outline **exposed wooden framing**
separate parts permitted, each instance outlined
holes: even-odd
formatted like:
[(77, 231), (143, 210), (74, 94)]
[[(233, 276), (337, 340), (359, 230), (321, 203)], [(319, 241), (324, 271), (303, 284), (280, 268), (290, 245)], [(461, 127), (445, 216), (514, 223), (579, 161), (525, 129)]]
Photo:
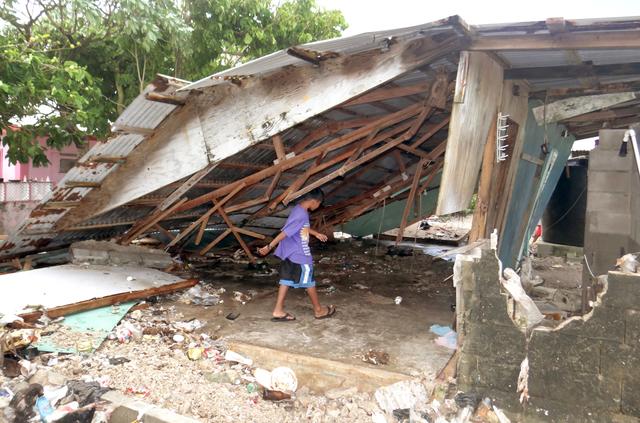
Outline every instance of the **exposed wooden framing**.
[(45, 209), (55, 209), (72, 208), (76, 207), (81, 203), (78, 201), (50, 201), (40, 206), (41, 207)]
[(122, 164), (127, 161), (127, 157), (115, 156), (94, 156), (86, 160), (77, 164), (84, 165), (88, 165), (92, 163), (97, 163), (118, 164)]
[(152, 128), (147, 128), (115, 124), (112, 128), (114, 132), (122, 132), (132, 134), (137, 134), (146, 136), (154, 133), (156, 129)]
[(428, 158), (428, 154), (424, 151), (413, 148), (405, 144), (401, 144), (397, 146), (397, 148), (420, 157), (422, 159)]
[(573, 87), (565, 88), (557, 88), (546, 90), (533, 92), (530, 96), (543, 100), (546, 98), (557, 100), (562, 98), (611, 93), (623, 92), (640, 91), (640, 76), (638, 81), (620, 83), (600, 84), (599, 86), (589, 87), (583, 87), (577, 88)]
[(202, 221), (194, 242), (195, 245), (200, 245), (201, 242), (205, 231), (211, 217), (207, 217), (206, 219)]
[(543, 124), (545, 120), (549, 123), (561, 121), (573, 117), (592, 112), (608, 107), (610, 107), (640, 98), (640, 94), (633, 92), (627, 92), (625, 93), (604, 94), (598, 95), (577, 97), (560, 100), (544, 105), (536, 107), (532, 111), (536, 120), (539, 124)]
[(273, 144), (276, 154), (276, 156), (278, 160), (282, 160), (286, 157), (286, 153), (282, 137), (278, 134), (272, 137), (272, 140)]
[(100, 182), (78, 181), (65, 181), (64, 185), (66, 189), (67, 188), (98, 188), (102, 185)]
[(598, 111), (585, 114), (569, 118), (562, 121), (564, 123), (586, 123), (611, 120), (623, 117), (640, 115), (640, 105), (636, 105), (631, 107)]
[(227, 167), (243, 169), (259, 170), (263, 170), (268, 168), (270, 166), (261, 164), (241, 162), (229, 161), (223, 161), (219, 163), (218, 162), (218, 166), (223, 167)]
[(579, 64), (578, 65), (560, 66), (521, 68), (509, 69), (505, 71), (505, 79), (536, 79), (569, 78), (588, 78), (594, 76), (613, 76), (640, 75), (640, 63), (623, 63), (625, 64), (605, 65)]
[(429, 107), (422, 107), (422, 110), (420, 114), (415, 120), (412, 125), (406, 132), (395, 139), (387, 142), (382, 146), (366, 154), (360, 158), (321, 178), (315, 181), (304, 188), (297, 191), (289, 197), (296, 198), (307, 193), (316, 188), (321, 186), (337, 177), (342, 176), (349, 171), (403, 143), (405, 141), (413, 136), (430, 113), (432, 109)]
[(246, 184), (243, 183), (238, 185), (220, 201), (216, 201), (213, 207), (200, 217), (200, 218), (193, 222), (177, 236), (167, 245), (167, 248), (174, 246), (192, 232), (193, 230), (204, 222), (209, 220), (210, 216), (219, 210), (219, 208), (225, 204), (234, 196), (240, 191), (246, 187)]
[(426, 82), (407, 86), (398, 86), (391, 88), (379, 88), (350, 100), (342, 104), (342, 106), (350, 106), (386, 100), (401, 97), (405, 97), (423, 93), (429, 90), (431, 83)]
[(237, 226), (233, 229), (238, 233), (247, 235), (252, 237), (255, 238), (263, 240), (267, 238), (265, 235), (256, 232), (243, 228), (237, 227)]
[(175, 235), (174, 235), (158, 223), (154, 224), (154, 226), (157, 230), (158, 230), (164, 235), (171, 240), (175, 238)]
[(145, 95), (146, 100), (168, 104), (178, 106), (183, 106), (185, 103), (185, 101), (176, 97), (162, 94), (154, 92), (150, 92)]
[(413, 203), (416, 196), (422, 172), (425, 165), (427, 163), (425, 159), (421, 159), (418, 164), (415, 171), (409, 195), (406, 202), (396, 240), (396, 245), (402, 240), (406, 226), (409, 215), (413, 206)]
[(197, 184), (213, 170), (217, 166), (214, 164), (210, 164), (203, 169), (195, 173), (191, 176), (175, 190), (163, 201), (162, 201), (158, 207), (159, 210), (164, 210), (176, 201), (180, 197), (188, 191)]
[(392, 153), (393, 157), (396, 162), (401, 173), (404, 174), (406, 170), (404, 160), (400, 152), (396, 150), (395, 149)]
[(156, 210), (156, 212), (151, 214), (148, 218), (140, 221), (129, 230), (121, 239), (121, 243), (125, 244), (129, 243), (157, 223), (176, 211), (182, 204), (186, 202), (187, 198), (182, 198), (166, 210)]
[(231, 233), (231, 229), (227, 229), (224, 231), (216, 238), (199, 252), (199, 255), (204, 255), (218, 244)]
[(484, 150), (478, 189), (476, 206), (474, 211), (471, 230), (469, 236), (469, 243), (473, 242), (486, 237), (487, 232), (492, 229), (486, 226), (489, 211), (493, 171), (496, 161), (495, 157), (496, 151), (494, 138), (496, 133), (497, 115), (492, 116), (492, 124)]
[(343, 147), (356, 141), (369, 133), (372, 128), (381, 121), (398, 122), (407, 119), (420, 112), (423, 107), (420, 105), (412, 105), (394, 114), (382, 117), (373, 123), (355, 130), (345, 135), (334, 139), (320, 146), (312, 148), (297, 155), (286, 159), (273, 166), (255, 173), (239, 180), (234, 183), (209, 193), (196, 198), (186, 203), (182, 206), (182, 210), (193, 208), (198, 206), (227, 193), (234, 189), (236, 184), (243, 183), (249, 186), (266, 178), (273, 175), (279, 171), (285, 171), (318, 156)]
[[(189, 102), (175, 111), (162, 122), (151, 138), (142, 143), (129, 155), (129, 159), (122, 169), (109, 175), (99, 193), (83, 200), (84, 205), (61, 220), (61, 227), (74, 225), (140, 197), (194, 173), (206, 166), (210, 160), (223, 160), (247, 148), (299, 124), (354, 97), (447, 54), (466, 45), (469, 41), (453, 29), (444, 29), (433, 36), (425, 35), (416, 39), (398, 39), (383, 50), (375, 49), (341, 56), (332, 61), (330, 69), (319, 69), (308, 66), (284, 66), (267, 73), (244, 79), (238, 84), (228, 84), (202, 88), (200, 96), (189, 96)], [(247, 104), (262, 105), (264, 107), (247, 107)], [(264, 177), (273, 175), (270, 170)]]
[(421, 145), (428, 140), (448, 124), (450, 120), (450, 116), (445, 116), (442, 121), (436, 124), (431, 127), (414, 142), (409, 146), (415, 149)]
[(569, 32), (558, 34), (535, 34), (500, 36), (475, 36), (467, 50), (478, 51), (499, 51), (522, 50), (555, 50), (604, 49), (633, 49), (640, 48), (640, 30), (627, 30), (625, 31)]
[[(250, 261), (254, 263), (256, 262), (256, 259), (239, 233), (235, 225), (231, 221), (228, 216), (220, 206), (219, 208), (219, 202), (213, 200), (214, 204), (218, 207), (218, 213), (222, 218), (227, 225), (238, 242), (247, 255)], [(253, 232), (246, 230), (245, 229), (244, 234), (249, 234)], [(255, 235), (259, 235), (259, 238), (264, 239), (263, 235), (257, 234)]]

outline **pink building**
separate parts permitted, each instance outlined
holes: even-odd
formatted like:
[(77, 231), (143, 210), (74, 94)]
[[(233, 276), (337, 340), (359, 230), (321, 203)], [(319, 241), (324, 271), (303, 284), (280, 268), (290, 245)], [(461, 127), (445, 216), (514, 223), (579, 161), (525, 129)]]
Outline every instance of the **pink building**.
[[(5, 154), (7, 147), (0, 144), (0, 177), (4, 182), (13, 181), (48, 181), (55, 183), (59, 182), (67, 171), (71, 169), (83, 153), (73, 144), (65, 147), (60, 151), (46, 148), (46, 138), (42, 138), (39, 143), (45, 147), (47, 157), (50, 163), (47, 167), (35, 167), (32, 162), (24, 163), (11, 164)], [(88, 143), (88, 147), (92, 147), (97, 141), (91, 139)]]

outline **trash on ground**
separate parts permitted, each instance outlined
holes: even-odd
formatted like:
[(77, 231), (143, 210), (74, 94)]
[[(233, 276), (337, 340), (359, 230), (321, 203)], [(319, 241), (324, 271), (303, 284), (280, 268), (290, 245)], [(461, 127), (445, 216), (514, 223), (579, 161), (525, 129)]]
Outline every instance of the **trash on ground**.
[(362, 361), (368, 363), (376, 365), (385, 365), (389, 363), (390, 358), (388, 353), (383, 351), (377, 351), (370, 349), (369, 351), (362, 355)]
[(228, 361), (237, 362), (246, 365), (251, 366), (254, 362), (250, 359), (230, 350), (227, 350), (224, 355), (224, 359)]
[(435, 324), (430, 327), (430, 331), (435, 334), (439, 336), (435, 341), (436, 344), (453, 350), (457, 349), (457, 334), (451, 327), (447, 326), (443, 326)]

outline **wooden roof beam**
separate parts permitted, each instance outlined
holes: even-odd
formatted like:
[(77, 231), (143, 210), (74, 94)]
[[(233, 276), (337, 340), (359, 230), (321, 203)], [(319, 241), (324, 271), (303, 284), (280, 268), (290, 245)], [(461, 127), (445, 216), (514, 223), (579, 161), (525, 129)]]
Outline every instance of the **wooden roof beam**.
[(633, 63), (628, 63), (609, 65), (601, 65), (595, 66), (589, 63), (566, 66), (558, 66), (508, 69), (504, 71), (504, 79), (541, 79), (564, 78), (588, 78), (594, 76), (615, 76), (638, 75), (640, 78), (640, 61)]
[(472, 37), (472, 41), (467, 50), (476, 51), (509, 51), (532, 50), (554, 50), (603, 49), (640, 49), (640, 30), (626, 30), (624, 31), (568, 32), (557, 34), (544, 34), (497, 36), (478, 36)]

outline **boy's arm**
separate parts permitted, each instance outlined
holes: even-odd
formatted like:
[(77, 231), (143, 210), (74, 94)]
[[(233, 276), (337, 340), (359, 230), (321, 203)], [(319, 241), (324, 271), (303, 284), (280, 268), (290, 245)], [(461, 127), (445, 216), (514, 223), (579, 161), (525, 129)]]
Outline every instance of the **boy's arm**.
[(257, 250), (263, 256), (267, 255), (274, 248), (285, 238), (287, 237), (287, 234), (283, 231), (281, 231), (269, 244)]
[(324, 234), (314, 230), (310, 228), (309, 231), (310, 235), (314, 236), (315, 237), (322, 242), (326, 242), (328, 238), (327, 235)]

